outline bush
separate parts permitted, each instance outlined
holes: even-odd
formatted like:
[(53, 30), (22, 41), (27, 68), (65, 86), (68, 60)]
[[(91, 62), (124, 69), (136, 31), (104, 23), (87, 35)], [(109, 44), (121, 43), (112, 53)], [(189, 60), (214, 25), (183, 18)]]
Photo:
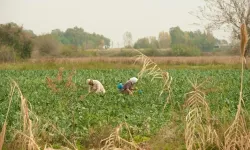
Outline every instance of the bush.
[(74, 56), (75, 52), (70, 45), (63, 45), (60, 52), (61, 55), (66, 57), (70, 57)]
[(59, 54), (60, 44), (53, 36), (49, 35), (44, 35), (37, 37), (35, 41), (36, 46), (36, 50), (37, 50), (40, 56), (58, 56)]
[(158, 50), (154, 48), (150, 48), (146, 49), (143, 49), (145, 50), (141, 51), (142, 53), (148, 56), (162, 56), (163, 54)]
[(94, 51), (84, 50), (80, 50), (82, 51), (78, 52), (78, 56), (87, 57), (91, 57), (100, 55), (98, 53), (98, 51)]
[(98, 55), (98, 50), (84, 50), (78, 49), (78, 50), (72, 45), (63, 45), (61, 49), (61, 56), (66, 57), (89, 57), (98, 56), (99, 54)]
[(179, 44), (174, 44), (176, 45), (172, 45), (172, 49), (173, 55), (178, 56), (199, 56), (201, 54), (201, 50), (198, 47), (189, 45)]
[[(29, 33), (24, 32), (22, 27), (19, 27), (17, 24), (13, 23), (9, 23), (7, 24), (0, 24), (0, 29), (1, 45), (7, 45), (10, 47), (6, 49), (8, 49), (12, 48), (12, 49), (18, 57), (25, 59), (25, 58), (29, 58), (31, 57), (31, 53), (33, 46), (32, 40), (29, 34)], [(5, 49), (4, 52), (1, 52), (6, 54), (6, 53)]]
[(0, 62), (12, 62), (16, 60), (16, 55), (13, 48), (12, 48), (8, 46), (0, 46)]
[(238, 46), (225, 47), (225, 48), (218, 49), (214, 52), (218, 53), (216, 54), (220, 53), (224, 55), (228, 55), (232, 56), (235, 55), (233, 56), (237, 55), (236, 56), (240, 55), (240, 53), (239, 49), (240, 45), (236, 45)]
[(138, 54), (137, 52), (136, 52), (132, 49), (121, 49), (119, 53), (118, 52), (117, 56), (130, 57), (132, 57)]

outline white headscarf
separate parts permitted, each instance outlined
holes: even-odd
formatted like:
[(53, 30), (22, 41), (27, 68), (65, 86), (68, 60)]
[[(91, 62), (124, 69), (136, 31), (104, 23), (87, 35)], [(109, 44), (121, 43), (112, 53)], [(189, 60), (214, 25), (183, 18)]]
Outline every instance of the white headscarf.
[(130, 78), (130, 81), (134, 84), (139, 80), (135, 77), (131, 77), (133, 78)]

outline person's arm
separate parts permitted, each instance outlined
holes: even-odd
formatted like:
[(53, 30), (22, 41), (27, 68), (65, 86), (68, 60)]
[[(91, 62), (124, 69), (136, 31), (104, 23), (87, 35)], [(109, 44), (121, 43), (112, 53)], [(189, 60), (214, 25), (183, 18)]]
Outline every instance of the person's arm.
[(91, 93), (91, 86), (89, 85), (88, 89), (88, 93)]
[(127, 82), (124, 86), (123, 88), (125, 92), (126, 93), (130, 95), (133, 95), (133, 93), (131, 89), (132, 85), (131, 82)]
[(130, 94), (128, 95), (133, 95), (133, 93), (130, 89), (126, 89), (126, 91)]
[(91, 84), (89, 87), (89, 93), (93, 93), (95, 91), (94, 86), (95, 85), (92, 86)]

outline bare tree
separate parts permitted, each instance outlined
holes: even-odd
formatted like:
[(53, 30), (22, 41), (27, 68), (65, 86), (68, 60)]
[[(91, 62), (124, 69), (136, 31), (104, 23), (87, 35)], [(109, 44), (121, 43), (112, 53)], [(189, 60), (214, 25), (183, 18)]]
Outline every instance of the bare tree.
[(159, 33), (158, 39), (160, 48), (164, 48), (165, 49), (170, 47), (171, 41), (171, 37), (168, 32), (165, 32), (163, 31)]
[[(203, 7), (199, 7), (198, 11), (196, 13), (192, 13), (196, 16), (202, 21), (207, 21), (207, 27), (211, 29), (218, 29), (224, 27), (231, 30), (232, 34), (234, 38), (239, 39), (240, 37), (240, 27), (242, 23), (246, 23), (248, 33), (250, 33), (250, 0), (204, 0), (205, 2), (205, 6)], [(244, 56), (246, 57), (248, 52), (250, 48), (250, 43), (248, 43)]]
[(128, 31), (124, 33), (123, 37), (124, 43), (124, 47), (131, 48), (132, 46), (132, 36), (131, 32), (128, 32)]

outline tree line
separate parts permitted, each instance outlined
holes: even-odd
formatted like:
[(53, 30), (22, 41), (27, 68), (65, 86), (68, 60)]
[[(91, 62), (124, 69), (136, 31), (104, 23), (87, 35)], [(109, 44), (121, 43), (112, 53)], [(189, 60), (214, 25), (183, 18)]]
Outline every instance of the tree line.
[[(0, 61), (12, 61), (29, 58), (50, 57), (72, 57), (91, 56), (102, 55), (101, 53), (97, 53), (90, 51), (84, 51), (88, 49), (108, 49), (110, 46), (110, 39), (102, 35), (94, 33), (89, 33), (78, 27), (69, 28), (65, 31), (61, 31), (60, 29), (54, 29), (49, 33), (41, 35), (37, 35), (31, 30), (26, 30), (14, 23), (9, 23), (5, 24), (0, 24)], [(157, 37), (152, 36), (140, 38), (134, 44), (132, 40), (132, 34), (129, 32), (124, 33), (123, 37), (125, 48), (143, 49), (145, 54), (152, 56), (168, 56), (172, 55), (177, 56), (195, 56), (199, 55), (203, 52), (212, 52), (217, 44), (228, 44), (227, 41), (216, 39), (211, 32), (191, 31), (182, 31), (179, 26), (170, 28), (169, 32), (161, 31)], [(127, 56), (124, 51), (120, 51), (119, 56)], [(168, 51), (166, 52), (159, 52), (160, 49)]]
[(31, 30), (27, 30), (23, 29), (23, 27), (11, 22), (12, 23), (0, 24), (0, 61), (13, 61), (21, 59), (32, 58), (32, 54), (34, 57), (47, 56), (56, 56), (61, 55), (68, 56), (73, 54), (78, 55), (82, 50), (91, 49), (100, 49), (109, 48), (110, 44), (110, 39), (99, 34), (85, 32), (84, 29), (77, 27), (69, 28), (64, 32), (58, 29), (52, 30), (51, 33), (41, 35), (37, 35)]
[[(153, 50), (160, 49), (171, 49), (174, 55), (198, 55), (202, 52), (212, 52), (215, 48), (217, 45), (221, 45), (222, 44), (226, 45), (228, 44), (226, 40), (220, 40), (214, 37), (211, 31), (201, 32), (200, 30), (194, 31), (185, 31), (181, 30), (181, 28), (177, 26), (178, 27), (174, 27), (170, 28), (169, 32), (165, 32), (163, 31), (159, 33), (158, 38), (157, 40), (157, 38), (153, 36), (140, 38), (133, 44), (132, 43), (132, 35), (129, 31), (124, 34), (124, 43), (125, 47), (130, 48), (132, 47), (136, 49), (155, 49)], [(130, 36), (125, 36), (128, 35)]]
[(69, 28), (64, 32), (59, 29), (52, 30), (51, 35), (54, 37), (63, 44), (68, 45), (73, 45), (79, 47), (83, 49), (89, 49), (104, 48), (108, 48), (110, 45), (110, 39), (103, 36), (95, 33), (91, 34), (87, 32), (84, 31), (84, 29), (77, 27), (73, 27), (75, 28)]

